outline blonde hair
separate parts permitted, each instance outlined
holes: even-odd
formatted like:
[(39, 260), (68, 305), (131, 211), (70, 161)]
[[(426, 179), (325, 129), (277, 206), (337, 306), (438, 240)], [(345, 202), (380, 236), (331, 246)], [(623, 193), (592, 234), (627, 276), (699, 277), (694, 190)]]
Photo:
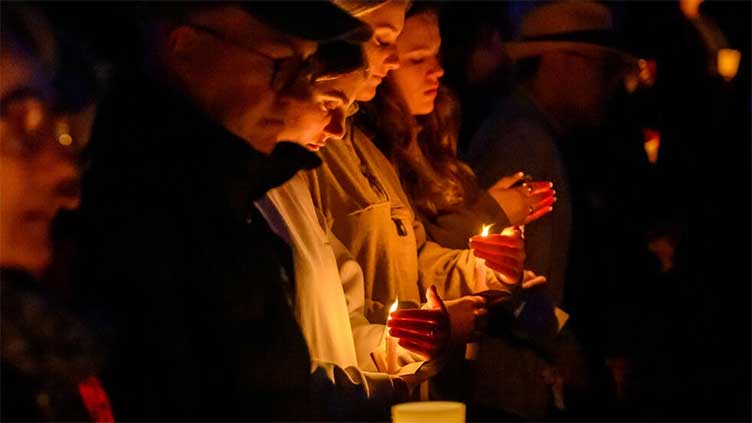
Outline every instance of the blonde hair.
[(358, 17), (373, 11), (381, 7), (391, 0), (331, 0), (332, 3), (344, 10), (351, 15), (355, 17)]

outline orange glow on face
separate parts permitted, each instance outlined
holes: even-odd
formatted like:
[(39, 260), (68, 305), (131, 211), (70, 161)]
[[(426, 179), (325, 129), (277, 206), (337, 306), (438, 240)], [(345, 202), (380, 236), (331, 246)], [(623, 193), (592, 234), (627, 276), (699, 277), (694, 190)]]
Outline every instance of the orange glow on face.
[(485, 223), (482, 227), (481, 236), (483, 237), (487, 237), (492, 226), (493, 227), (495, 225), (491, 224), (485, 225)]

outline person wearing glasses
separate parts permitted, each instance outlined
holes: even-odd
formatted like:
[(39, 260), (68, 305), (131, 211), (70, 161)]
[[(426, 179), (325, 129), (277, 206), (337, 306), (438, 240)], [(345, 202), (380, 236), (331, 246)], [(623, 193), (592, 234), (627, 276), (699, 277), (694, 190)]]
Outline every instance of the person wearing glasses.
[(67, 298), (69, 292), (52, 283), (48, 276), (53, 258), (52, 227), (60, 211), (78, 208), (79, 150), (86, 144), (93, 117), (98, 82), (90, 62), (72, 39), (61, 37), (60, 24), (38, 8), (20, 3), (3, 5), (0, 42), (0, 201), (0, 352), (2, 367), (0, 382), (0, 421), (111, 421), (113, 416), (106, 392), (99, 378), (105, 357), (95, 338), (92, 326)]
[(286, 106), (292, 98), (307, 98), (319, 65), (313, 60), (319, 41), (359, 40), (370, 35), (367, 27), (324, 2), (299, 3), (293, 8), (254, 2), (247, 3), (165, 3), (136, 5), (143, 8), (143, 56), (117, 66), (112, 88), (101, 105), (87, 152), (87, 169), (84, 175), (81, 211), (85, 224), (81, 270), (91, 300), (101, 304), (101, 318), (112, 322), (107, 344), (112, 358), (105, 380), (112, 388), (113, 407), (126, 420), (304, 420), (310, 417), (310, 358), (293, 313), (295, 284), (290, 247), (272, 231), (253, 202), (300, 170), (319, 164), (319, 159), (295, 143), (276, 143), (287, 119)]

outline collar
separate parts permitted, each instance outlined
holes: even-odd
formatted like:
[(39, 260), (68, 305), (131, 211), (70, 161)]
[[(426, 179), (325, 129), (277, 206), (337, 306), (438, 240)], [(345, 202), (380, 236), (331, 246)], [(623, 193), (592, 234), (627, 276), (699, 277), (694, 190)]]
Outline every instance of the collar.
[[(287, 142), (279, 143), (271, 154), (267, 155), (252, 148), (249, 143), (225, 129), (195, 105), (191, 99), (177, 90), (142, 74), (121, 81), (113, 96), (114, 110), (105, 109), (103, 113), (110, 112), (115, 120), (103, 122), (118, 128), (111, 140), (98, 140), (113, 149), (118, 161), (144, 162), (154, 164), (151, 168), (163, 178), (175, 177), (175, 182), (184, 185), (187, 181), (193, 185), (188, 187), (189, 191), (204, 185), (217, 188), (226, 195), (232, 208), (244, 214), (253, 202), (269, 190), (285, 182), (301, 169), (313, 169), (322, 163), (315, 154), (296, 144)], [(137, 128), (141, 138), (118, 133), (121, 128)], [(147, 172), (142, 177), (149, 178), (154, 176)]]

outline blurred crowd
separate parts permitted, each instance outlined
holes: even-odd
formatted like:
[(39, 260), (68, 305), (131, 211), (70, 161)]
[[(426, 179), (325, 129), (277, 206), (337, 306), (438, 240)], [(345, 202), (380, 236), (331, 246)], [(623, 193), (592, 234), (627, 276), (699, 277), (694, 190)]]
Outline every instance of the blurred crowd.
[(750, 417), (750, 84), (750, 3), (690, 0), (658, 2), (321, 0), (301, 2), (3, 2), (0, 6), (0, 312), (0, 421), (385, 421), (396, 403), (433, 400), (465, 402), (468, 421), (749, 421)]

